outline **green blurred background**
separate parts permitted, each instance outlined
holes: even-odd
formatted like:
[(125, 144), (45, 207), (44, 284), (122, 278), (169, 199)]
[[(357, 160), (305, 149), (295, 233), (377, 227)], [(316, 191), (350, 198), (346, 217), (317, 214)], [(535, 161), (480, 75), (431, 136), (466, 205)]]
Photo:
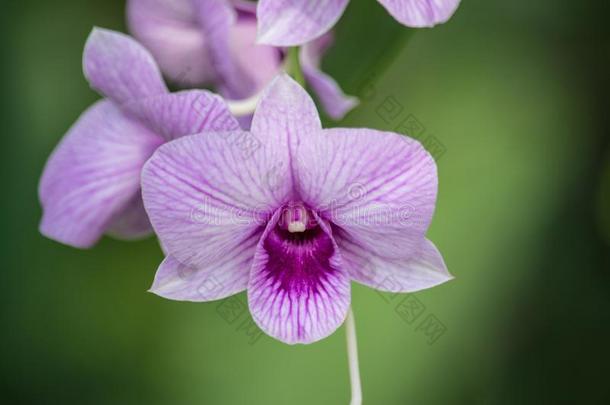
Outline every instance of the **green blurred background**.
[[(362, 95), (363, 104), (339, 125), (395, 130), (408, 119), (421, 125), (418, 136), (438, 158), (440, 181), (438, 207), (429, 236), (439, 246), (456, 280), (439, 287), (408, 296), (383, 295), (355, 284), (353, 290), (365, 404), (503, 404), (610, 403), (610, 262), (609, 66), (608, 3), (603, 1), (512, 0), (508, 1), (465, 0), (450, 23), (431, 30), (410, 31), (398, 26), (374, 0), (353, 0), (338, 27), (336, 46), (327, 57), (324, 65), (349, 92)], [(251, 335), (248, 312), (226, 316), (221, 303), (196, 304), (167, 301), (146, 292), (162, 255), (155, 239), (130, 244), (105, 239), (90, 251), (79, 251), (43, 238), (37, 230), (40, 213), (36, 188), (45, 160), (70, 125), (98, 96), (90, 90), (81, 73), (81, 51), (93, 25), (125, 31), (123, 0), (65, 0), (2, 2), (0, 52), (3, 196), (2, 221), (0, 400), (8, 404), (348, 404), (349, 386), (343, 328), (320, 343), (290, 347), (268, 337)], [(417, 319), (406, 315), (401, 308), (410, 302), (420, 308)]]

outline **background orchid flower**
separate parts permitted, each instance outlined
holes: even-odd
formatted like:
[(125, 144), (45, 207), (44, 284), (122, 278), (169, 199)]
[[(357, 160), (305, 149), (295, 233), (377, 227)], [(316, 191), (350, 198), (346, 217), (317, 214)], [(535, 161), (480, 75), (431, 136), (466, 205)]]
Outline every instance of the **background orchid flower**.
[[(144, 167), (142, 174), (143, 200), (152, 224), (168, 255), (159, 268), (151, 291), (170, 300), (205, 301), (220, 299), (247, 289), (249, 307), (255, 321), (266, 334), (287, 343), (310, 343), (328, 336), (344, 321), (349, 307), (351, 280), (385, 291), (406, 292), (432, 287), (451, 279), (439, 251), (425, 236), (435, 208), (437, 177), (435, 161), (418, 142), (394, 133), (363, 129), (322, 129), (313, 100), (298, 84), (286, 75), (280, 75), (266, 90), (254, 114), (251, 132), (238, 131), (200, 134), (181, 138), (160, 147)], [(256, 137), (262, 145), (245, 159), (233, 139)], [(393, 283), (385, 282), (391, 275)]]
[(80, 248), (91, 247), (105, 232), (127, 240), (151, 233), (151, 227), (143, 207), (140, 192), (140, 173), (142, 166), (158, 146), (181, 135), (209, 130), (231, 130), (239, 127), (220, 97), (206, 91), (195, 90), (169, 94), (158, 68), (148, 51), (131, 38), (121, 33), (95, 28), (86, 42), (83, 58), (84, 74), (92, 87), (105, 97), (86, 110), (68, 132), (48, 159), (39, 186), (39, 196), (43, 209), (40, 231), (49, 238)]
[[(224, 97), (235, 100), (249, 98), (262, 91), (281, 70), (286, 58), (286, 52), (278, 47), (256, 44), (256, 4), (248, 1), (209, 0), (129, 0), (127, 4), (128, 26), (134, 36), (151, 51), (163, 72), (170, 80), (185, 86), (214, 85)], [(325, 110), (331, 118), (339, 119), (357, 105), (357, 99), (345, 95), (334, 79), (320, 70), (321, 57), (332, 42), (331, 33), (305, 45), (300, 50), (299, 57), (305, 79), (317, 95)]]
[[(278, 46), (293, 46), (306, 43), (319, 37), (330, 30), (336, 23), (344, 12), (349, 0), (259, 0), (257, 12), (258, 18), (258, 42)], [(461, 0), (378, 0), (394, 18), (404, 25), (411, 27), (431, 27), (447, 21), (455, 12)]]

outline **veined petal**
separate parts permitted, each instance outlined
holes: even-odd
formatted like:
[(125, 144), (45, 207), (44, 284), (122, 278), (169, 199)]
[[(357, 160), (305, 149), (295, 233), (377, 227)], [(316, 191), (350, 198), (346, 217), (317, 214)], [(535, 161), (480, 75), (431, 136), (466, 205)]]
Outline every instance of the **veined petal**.
[(278, 46), (294, 46), (306, 43), (318, 37), (331, 29), (343, 13), (349, 0), (259, 0), (257, 9), (258, 23), (258, 42)]
[(460, 0), (378, 0), (396, 20), (405, 25), (411, 27), (429, 27), (446, 22), (454, 13), (459, 6)]
[(222, 299), (245, 290), (248, 282), (249, 272), (258, 238), (252, 238), (229, 254), (206, 268), (201, 270), (182, 263), (171, 256), (166, 257), (159, 267), (150, 291), (160, 296), (168, 299), (184, 301), (202, 302)]
[(39, 230), (47, 237), (72, 246), (84, 248), (92, 246), (106, 230), (116, 215), (127, 207), (128, 203), (137, 195), (140, 183), (140, 171), (144, 163), (163, 140), (138, 123), (124, 115), (118, 108), (108, 101), (101, 101), (89, 108), (72, 127), (51, 155), (44, 169), (39, 188), (39, 195), (43, 210), (43, 216)]
[(190, 86), (208, 84), (217, 78), (216, 72), (211, 62), (209, 52), (209, 42), (206, 38), (199, 24), (195, 6), (192, 1), (156, 0), (127, 0), (127, 19), (129, 29), (136, 39), (149, 49), (165, 75), (172, 81), (182, 85)]
[[(263, 90), (281, 70), (283, 55), (280, 48), (256, 43), (256, 20), (254, 15), (246, 15), (242, 12), (231, 30), (230, 41), (230, 54), (234, 65), (239, 68), (242, 74), (246, 76), (247, 80), (243, 80), (237, 75), (231, 81), (229, 75), (223, 75), (228, 79), (223, 81), (221, 88), (222, 94), (231, 99), (247, 98)], [(225, 68), (219, 68), (222, 73)]]
[(332, 237), (330, 229), (318, 218), (318, 225), (303, 232), (291, 233), (278, 226), (280, 212), (279, 210), (268, 224), (257, 248), (252, 267), (248, 289), (248, 301), (253, 318), (260, 328), (272, 337), (289, 344), (315, 342), (333, 333), (344, 321), (350, 302), (350, 280), (342, 266), (340, 253)]
[(282, 166), (282, 170), (286, 172), (292, 172), (293, 160), (298, 159), (292, 152), (301, 139), (306, 139), (310, 133), (321, 131), (321, 123), (314, 102), (306, 91), (295, 81), (286, 74), (281, 74), (270, 84), (264, 92), (254, 114), (251, 126), (251, 130), (261, 141), (265, 145), (275, 145), (279, 162)]
[(146, 212), (144, 208), (140, 190), (137, 192), (122, 210), (115, 214), (108, 227), (106, 233), (111, 236), (117, 239), (128, 240), (136, 240), (148, 236), (154, 232), (151, 225)]
[(235, 131), (219, 133), (209, 132), (180, 138), (161, 146), (144, 167), (142, 174), (142, 185), (144, 204), (152, 224), (163, 245), (172, 256), (186, 265), (207, 271), (252, 238), (260, 236), (267, 218), (284, 202), (290, 190), (287, 171), (277, 170), (276, 145), (269, 143), (263, 144), (254, 136), (247, 132)]
[(169, 93), (150, 97), (126, 104), (124, 108), (140, 119), (140, 121), (169, 141), (182, 136), (208, 131), (228, 131), (240, 129), (239, 123), (230, 112), (226, 104), (222, 98), (208, 91), (202, 90), (190, 90), (173, 93)]
[(345, 94), (334, 79), (320, 70), (320, 59), (332, 40), (331, 34), (327, 34), (316, 40), (302, 46), (300, 52), (300, 60), (303, 73), (309, 85), (314, 91), (318, 97), (320, 102), (329, 116), (336, 120), (340, 120), (350, 111), (358, 105), (358, 99), (354, 97)]
[(343, 260), (344, 266), (348, 271), (351, 278), (360, 283), (379, 290), (389, 292), (413, 292), (433, 287), (453, 279), (453, 277), (448, 271), (440, 253), (433, 243), (427, 239), (422, 239), (421, 246), (407, 259), (388, 259), (372, 253), (365, 247), (356, 242), (348, 235), (343, 233), (342, 237), (336, 238)]
[(359, 244), (374, 253), (387, 258), (408, 258), (417, 250), (432, 218), (436, 201), (437, 179), (436, 165), (430, 154), (416, 140), (393, 133), (364, 129), (342, 129), (338, 128), (312, 133), (307, 140), (296, 147), (294, 153), (299, 159), (294, 160), (294, 170), (297, 187), (304, 202), (317, 210), (325, 218), (345, 231)]
[(256, 90), (255, 82), (238, 62), (237, 56), (232, 50), (232, 33), (237, 22), (237, 13), (229, 0), (193, 0), (196, 15), (203, 33), (209, 41), (209, 53), (212, 64), (218, 75), (222, 85), (229, 98), (245, 98), (253, 94)]
[(83, 67), (84, 73), (91, 86), (105, 96), (120, 104), (125, 102), (143, 97), (166, 93), (168, 91), (164, 83), (159, 70), (152, 56), (143, 46), (127, 35), (113, 31), (94, 27), (86, 43), (83, 58)]

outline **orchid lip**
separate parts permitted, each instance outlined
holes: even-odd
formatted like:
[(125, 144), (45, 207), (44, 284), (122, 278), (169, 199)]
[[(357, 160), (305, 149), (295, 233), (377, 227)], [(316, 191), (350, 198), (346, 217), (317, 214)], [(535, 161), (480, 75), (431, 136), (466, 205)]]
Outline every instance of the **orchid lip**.
[[(325, 284), (329, 277), (339, 271), (333, 258), (337, 253), (331, 237), (323, 228), (323, 224), (319, 223), (316, 214), (301, 203), (289, 203), (280, 210), (276, 221), (268, 223), (268, 232), (263, 236), (261, 245), (269, 259), (263, 269), (265, 280), (273, 280), (274, 286), (273, 291), (283, 291), (290, 295), (317, 295), (328, 288)], [(296, 222), (304, 229), (303, 231), (290, 231)]]

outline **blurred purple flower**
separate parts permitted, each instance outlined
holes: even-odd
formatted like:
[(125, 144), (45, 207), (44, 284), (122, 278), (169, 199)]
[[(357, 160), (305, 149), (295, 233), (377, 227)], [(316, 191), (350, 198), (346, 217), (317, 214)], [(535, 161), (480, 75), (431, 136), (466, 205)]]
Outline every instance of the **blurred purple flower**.
[[(260, 43), (278, 46), (293, 46), (306, 43), (319, 37), (330, 30), (336, 23), (344, 12), (349, 0), (258, 0), (258, 39)], [(447, 21), (455, 12), (461, 0), (378, 0), (394, 18), (404, 25), (411, 27), (430, 27)]]
[[(256, 4), (248, 1), (232, 0), (129, 0), (127, 4), (128, 26), (135, 37), (150, 50), (165, 75), (171, 80), (182, 86), (215, 85), (222, 96), (233, 100), (249, 98), (260, 92), (282, 69), (286, 54), (282, 48), (256, 44)], [(357, 98), (345, 95), (333, 78), (319, 70), (321, 57), (333, 40), (330, 33), (315, 41), (306, 44), (301, 48), (299, 57), (305, 79), (317, 95), (323, 107), (331, 118), (339, 119), (357, 105)]]
[[(364, 129), (322, 129), (313, 100), (297, 83), (285, 75), (281, 75), (266, 89), (254, 114), (251, 132), (236, 131), (183, 137), (160, 147), (144, 167), (142, 174), (143, 200), (152, 224), (168, 255), (158, 269), (151, 291), (165, 298), (190, 301), (209, 301), (223, 298), (247, 289), (249, 307), (255, 321), (266, 334), (287, 343), (311, 343), (330, 335), (344, 320), (349, 306), (351, 280), (385, 291), (410, 292), (438, 285), (452, 278), (435, 246), (425, 236), (435, 208), (437, 188), (437, 174), (434, 160), (417, 141), (393, 133)], [(239, 146), (225, 140), (255, 136), (263, 144), (245, 160)], [(274, 177), (272, 182), (267, 181), (269, 172)]]
[(132, 239), (149, 234), (152, 230), (142, 204), (140, 189), (140, 174), (142, 166), (158, 146), (179, 136), (210, 130), (233, 130), (240, 128), (220, 97), (206, 91), (196, 90), (170, 94), (152, 57), (145, 48), (124, 34), (97, 28), (91, 32), (86, 44), (83, 57), (84, 74), (91, 86), (106, 98), (97, 102), (83, 113), (55, 149), (47, 161), (39, 186), (39, 197), (44, 211), (39, 230), (47, 237), (75, 247), (84, 248), (92, 246), (105, 232), (121, 238)]

